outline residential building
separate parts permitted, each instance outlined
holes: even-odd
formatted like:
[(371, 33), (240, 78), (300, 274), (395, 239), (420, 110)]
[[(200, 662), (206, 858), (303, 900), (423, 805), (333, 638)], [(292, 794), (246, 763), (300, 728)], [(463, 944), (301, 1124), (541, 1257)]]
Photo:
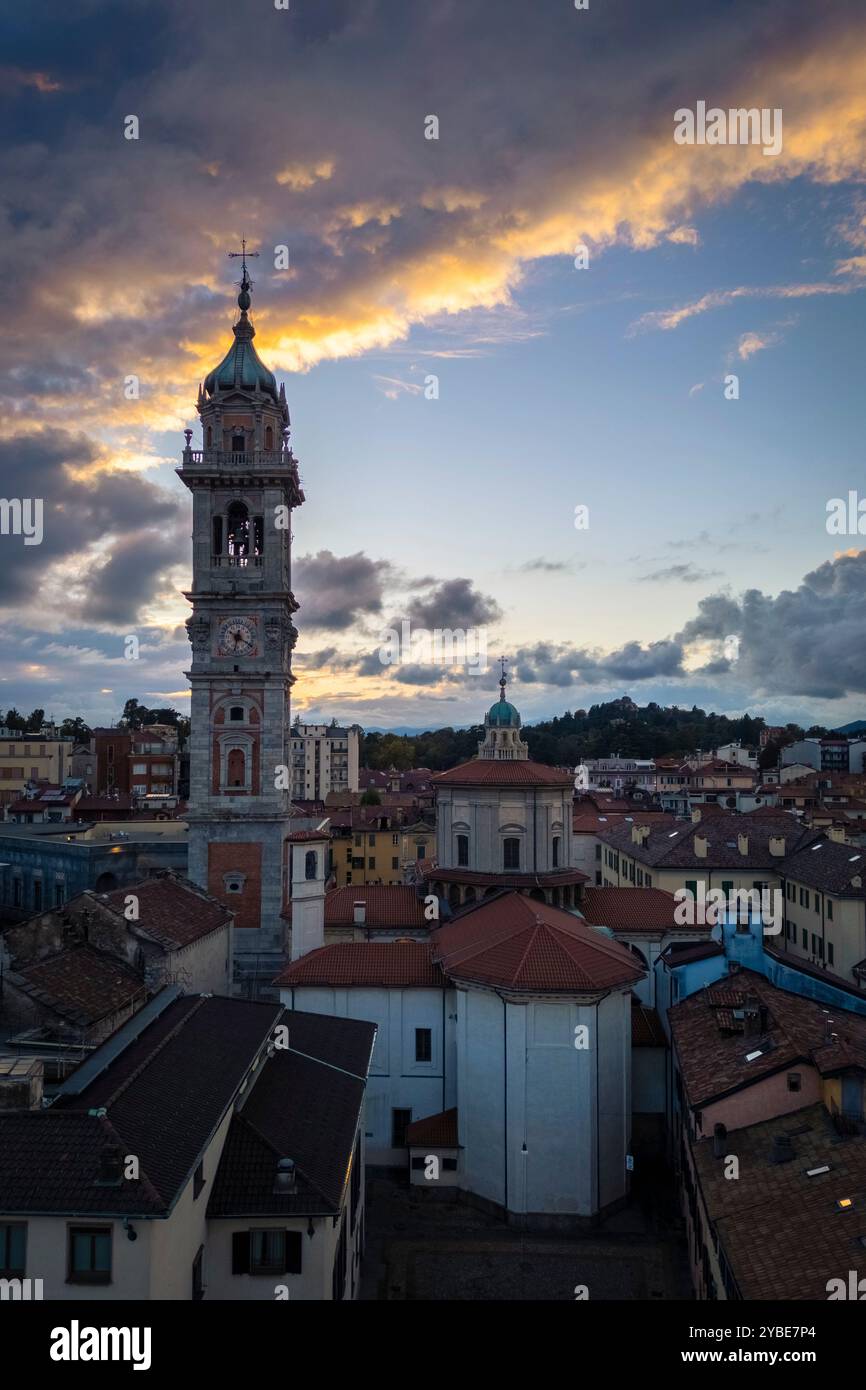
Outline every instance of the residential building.
[[(30, 1109), (0, 1108), (0, 1223), (3, 1278), (40, 1278), (47, 1300), (316, 1301), (357, 1298), (364, 1241), (364, 1093), (376, 1027), (360, 1021), (286, 1013), (279, 1005), (205, 996), (172, 997), (165, 990), (97, 1049), (67, 1078), (52, 1106), (34, 1107), (30, 1077)], [(15, 1105), (25, 1089), (19, 1077), (10, 1077)]]
[(324, 800), (329, 793), (354, 792), (359, 790), (359, 756), (362, 733), (360, 726), (337, 727), (336, 720), (330, 724), (303, 724), (297, 718), (291, 727), (290, 754), (292, 799)]
[(651, 759), (624, 758), (612, 755), (606, 758), (582, 760), (578, 772), (583, 768), (586, 772), (585, 785), (589, 790), (610, 789), (617, 794), (642, 792), (650, 796), (657, 791), (655, 762)]
[(866, 1019), (773, 986), (762, 974), (738, 968), (671, 1008), (674, 1126), (684, 1187), (684, 1207), (695, 1288), (699, 1298), (828, 1298), (829, 1279), (847, 1273), (852, 1245), (860, 1244), (863, 1216), (857, 1201), (846, 1207), (866, 1176), (864, 1085), (866, 1078)]
[(781, 751), (781, 762), (783, 766), (800, 763), (822, 772), (831, 772), (861, 774), (864, 770), (864, 754), (866, 750), (866, 740), (859, 738), (849, 739), (842, 735), (818, 737), (809, 737), (791, 744)]
[(15, 734), (0, 738), (0, 807), (21, 799), (28, 782), (60, 787), (71, 773), (72, 740), (33, 734)]

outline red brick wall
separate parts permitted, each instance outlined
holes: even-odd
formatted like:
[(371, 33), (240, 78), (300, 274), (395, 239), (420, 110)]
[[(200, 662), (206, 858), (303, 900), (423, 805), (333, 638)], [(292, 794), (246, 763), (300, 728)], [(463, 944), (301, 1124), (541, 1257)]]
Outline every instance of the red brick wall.
[[(235, 912), (235, 927), (239, 929), (258, 928), (261, 924), (261, 875), (262, 845), (255, 843), (213, 843), (209, 844), (208, 871), (208, 892)], [(227, 893), (223, 881), (223, 875), (236, 871), (246, 875), (242, 894)]]

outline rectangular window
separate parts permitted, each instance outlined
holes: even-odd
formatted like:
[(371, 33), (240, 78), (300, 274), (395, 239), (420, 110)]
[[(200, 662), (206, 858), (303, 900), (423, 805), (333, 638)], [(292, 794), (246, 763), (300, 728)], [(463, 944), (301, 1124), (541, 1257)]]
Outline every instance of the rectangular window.
[(363, 844), (363, 836), (357, 833), (354, 837), (354, 844), (356, 848), (361, 848)]
[(816, 892), (814, 900), (814, 909), (817, 915), (820, 913), (820, 894)]
[(808, 950), (808, 934), (805, 928), (802, 931), (802, 947), (804, 950)]
[(205, 1184), (205, 1180), (203, 1170), (203, 1161), (201, 1161), (196, 1168), (194, 1174), (193, 1189), (194, 1201), (199, 1196)]
[(648, 872), (645, 877), (645, 885), (648, 887), (652, 887), (652, 877)]
[(345, 1295), (347, 1260), (347, 1239), (346, 1224), (345, 1219), (342, 1224), (340, 1235), (334, 1261), (332, 1281), (332, 1297), (334, 1301), (342, 1301)]
[(395, 856), (396, 857), (392, 857), (391, 864), (392, 870), (397, 870), (399, 867), (399, 858)]
[(520, 841), (516, 838), (506, 838), (503, 842), (503, 867), (506, 869), (519, 869), (520, 865)]
[(789, 1073), (787, 1076), (787, 1087), (790, 1092), (799, 1092), (801, 1089), (801, 1073)]
[(444, 1171), (457, 1171), (457, 1160), (453, 1158), (443, 1158), (442, 1166)]
[(415, 1061), (424, 1063), (432, 1061), (432, 1030), (428, 1028), (415, 1028)]
[(406, 1148), (406, 1131), (411, 1121), (411, 1109), (395, 1109), (392, 1112), (392, 1148)]
[(375, 857), (371, 856), (368, 859), (368, 868), (372, 870), (376, 869), (376, 861)]
[(396, 847), (399, 846), (399, 835), (395, 834), (392, 837), (392, 845)]
[(830, 966), (834, 964), (834, 948), (833, 943), (827, 942), (827, 962)]
[(204, 1247), (202, 1244), (199, 1248), (193, 1263), (192, 1270), (192, 1301), (201, 1301), (204, 1296), (203, 1265), (203, 1257)]
[(687, 880), (684, 885), (687, 892), (695, 899), (697, 898), (697, 880)]
[(24, 1278), (26, 1263), (26, 1239), (27, 1227), (26, 1223), (0, 1223), (0, 1276), (14, 1278)]
[(364, 861), (363, 857), (353, 857), (351, 862), (352, 864), (352, 868), (355, 869), (363, 870), (364, 866)]
[(828, 920), (833, 920), (833, 904), (832, 900), (828, 898), (826, 902), (826, 913)]
[(368, 842), (369, 846), (374, 847), (375, 845), (375, 835), (371, 833), (368, 837)]
[(110, 1227), (71, 1226), (69, 1230), (68, 1261), (67, 1283), (107, 1284), (111, 1282), (111, 1253), (112, 1235)]
[(55, 883), (54, 888), (54, 906), (59, 907), (63, 906), (64, 900), (64, 885), (61, 883)]
[(23, 890), (22, 880), (16, 877), (13, 881), (13, 906), (18, 907), (22, 906)]
[(285, 1273), (300, 1273), (302, 1265), (302, 1236), (300, 1232), (271, 1229), (254, 1229), (232, 1233), (232, 1274), (273, 1275)]

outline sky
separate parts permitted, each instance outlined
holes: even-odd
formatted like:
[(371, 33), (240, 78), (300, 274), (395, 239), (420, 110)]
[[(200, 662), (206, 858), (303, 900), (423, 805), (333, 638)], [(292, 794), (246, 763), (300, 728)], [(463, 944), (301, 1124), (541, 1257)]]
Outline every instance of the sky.
[[(49, 0), (39, 7), (5, 4), (0, 163), (2, 499), (43, 502), (42, 536), (0, 533), (0, 705), (110, 724), (130, 697), (187, 711), (191, 501), (175, 474), (200, 382), (230, 346), (238, 266), (225, 255), (245, 238), (261, 255), (251, 263), (257, 351), (285, 386), (306, 501), (293, 517), (293, 586), (300, 603), (292, 712), (379, 728), (475, 724), (496, 693), (501, 654), (525, 723), (618, 696), (836, 726), (866, 712), (866, 554), (861, 537), (866, 206), (866, 7), (843, 0), (671, 0), (650, 7), (640, 0), (436, 0), (232, 0)], [(677, 111), (710, 108), (779, 111), (780, 152), (759, 143), (677, 143)], [(382, 664), (383, 635), (406, 621), (413, 632), (474, 629), (488, 669), (414, 659)], [(852, 493), (853, 517), (830, 533), (827, 505)]]

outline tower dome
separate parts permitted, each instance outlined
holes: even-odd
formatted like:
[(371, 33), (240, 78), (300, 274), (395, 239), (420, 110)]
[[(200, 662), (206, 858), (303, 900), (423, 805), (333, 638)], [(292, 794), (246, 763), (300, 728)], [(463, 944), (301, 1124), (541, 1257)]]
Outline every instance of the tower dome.
[(248, 316), (251, 301), (250, 290), (251, 284), (245, 270), (237, 303), (241, 311), (239, 321), (233, 326), (234, 342), (226, 355), (215, 369), (208, 374), (204, 382), (204, 390), (210, 397), (219, 392), (237, 390), (256, 392), (270, 396), (276, 402), (278, 398), (276, 377), (261, 361), (253, 345), (255, 329)]
[(488, 710), (484, 719), (485, 738), (479, 745), (479, 758), (486, 759), (524, 760), (528, 758), (528, 747), (520, 737), (521, 717), (515, 706), (505, 698), (507, 679), (504, 657), (501, 664), (500, 691), (499, 698)]

